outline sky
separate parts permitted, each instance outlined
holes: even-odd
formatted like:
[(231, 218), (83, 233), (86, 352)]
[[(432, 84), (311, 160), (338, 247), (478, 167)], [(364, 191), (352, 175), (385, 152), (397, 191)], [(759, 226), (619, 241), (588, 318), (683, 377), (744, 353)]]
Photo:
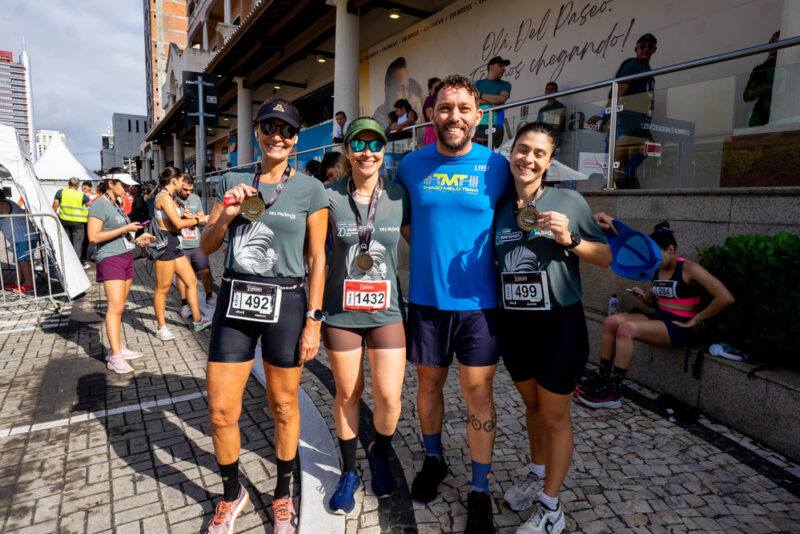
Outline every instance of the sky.
[(82, 163), (92, 170), (100, 169), (101, 135), (108, 131), (113, 113), (146, 114), (143, 5), (141, 0), (0, 0), (0, 50), (12, 51), (15, 61), (19, 59), (24, 37), (29, 57), (32, 77), (34, 120), (34, 129), (59, 129), (65, 133), (67, 146)]

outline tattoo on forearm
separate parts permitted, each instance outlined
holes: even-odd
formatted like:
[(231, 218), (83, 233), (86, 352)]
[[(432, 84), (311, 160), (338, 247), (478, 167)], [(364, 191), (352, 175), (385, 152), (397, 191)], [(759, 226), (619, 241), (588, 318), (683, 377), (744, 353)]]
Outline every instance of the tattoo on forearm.
[(497, 423), (496, 414), (494, 406), (492, 404), (491, 411), (491, 415), (489, 419), (482, 421), (476, 416), (470, 413), (467, 420), (472, 429), (476, 431), (480, 431), (491, 432), (495, 430)]

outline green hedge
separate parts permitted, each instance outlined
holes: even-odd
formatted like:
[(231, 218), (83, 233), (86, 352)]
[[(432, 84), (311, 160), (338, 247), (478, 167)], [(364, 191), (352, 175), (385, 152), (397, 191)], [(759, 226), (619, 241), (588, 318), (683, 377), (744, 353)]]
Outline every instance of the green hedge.
[(721, 280), (733, 294), (736, 300), (735, 304), (712, 321), (710, 336), (712, 341), (724, 342), (744, 350), (752, 357), (760, 361), (800, 368), (800, 236), (783, 232), (773, 236), (738, 235), (727, 238), (723, 246), (710, 246), (698, 251), (701, 265)]

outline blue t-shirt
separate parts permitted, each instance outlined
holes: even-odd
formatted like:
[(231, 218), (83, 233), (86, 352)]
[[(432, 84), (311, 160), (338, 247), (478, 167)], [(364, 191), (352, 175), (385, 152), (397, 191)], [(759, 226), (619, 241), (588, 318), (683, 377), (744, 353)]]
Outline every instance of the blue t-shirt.
[[(482, 79), (475, 81), (475, 87), (482, 93), (493, 95), (498, 95), (504, 92), (508, 92), (510, 94), (512, 87), (510, 82), (500, 79), (497, 80)], [(493, 123), (495, 125), (502, 124), (504, 119), (504, 111), (500, 111), (495, 116)], [(484, 125), (488, 125), (489, 118), (488, 113), (485, 113), (479, 124)], [(483, 105), (480, 109), (487, 109), (493, 106)]]
[(512, 182), (507, 159), (484, 146), (473, 143), (469, 153), (459, 157), (451, 157), (440, 154), (434, 144), (405, 156), (399, 164), (395, 180), (405, 186), (408, 192), (411, 206), (410, 283), (409, 300), (415, 304), (431, 306), (441, 310), (474, 310), (498, 307), (498, 298), (492, 239), (492, 224), (495, 205), (500, 197), (511, 190)]

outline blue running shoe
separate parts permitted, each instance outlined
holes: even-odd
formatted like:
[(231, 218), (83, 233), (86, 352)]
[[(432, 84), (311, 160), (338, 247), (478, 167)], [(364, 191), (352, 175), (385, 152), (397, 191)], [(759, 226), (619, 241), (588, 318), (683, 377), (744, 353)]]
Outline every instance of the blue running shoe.
[(360, 480), (354, 471), (348, 471), (341, 474), (334, 493), (329, 502), (329, 507), (333, 513), (346, 514), (352, 511), (355, 505), (354, 494), (360, 484)]
[(387, 497), (394, 493), (397, 487), (397, 481), (390, 471), (388, 458), (379, 458), (372, 453), (374, 442), (367, 448), (367, 456), (372, 473), (372, 477), (371, 486), (374, 494), (378, 497)]

